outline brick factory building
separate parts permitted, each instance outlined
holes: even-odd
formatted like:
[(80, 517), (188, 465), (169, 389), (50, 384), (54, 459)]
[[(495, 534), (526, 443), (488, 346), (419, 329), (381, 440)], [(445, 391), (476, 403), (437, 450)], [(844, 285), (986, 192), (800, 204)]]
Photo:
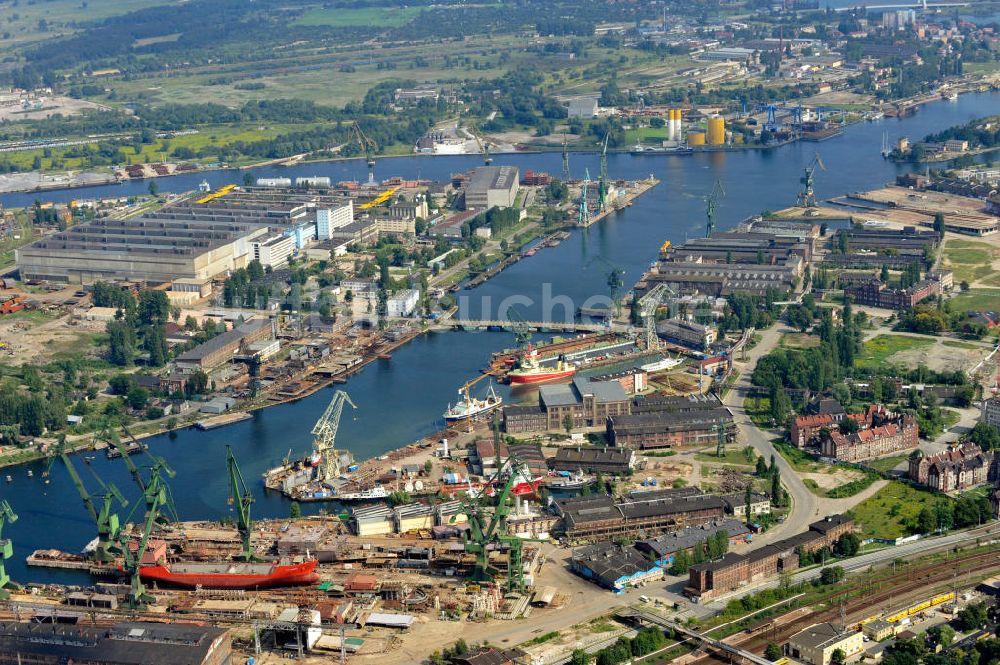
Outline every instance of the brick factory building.
[(701, 494), (696, 490), (663, 490), (659, 491), (635, 493), (629, 496), (616, 499), (605, 495), (557, 500), (554, 505), (556, 512), (563, 519), (562, 530), (569, 541), (597, 541), (620, 537), (630, 537), (644, 534), (659, 533), (680, 527), (701, 524), (722, 519), (725, 512), (725, 503), (720, 497)]
[(746, 554), (730, 553), (718, 560), (694, 565), (689, 570), (689, 582), (683, 593), (698, 601), (706, 601), (735, 590), (744, 585), (797, 569), (799, 564), (798, 549), (812, 553), (833, 546), (841, 536), (853, 530), (853, 519), (842, 515), (835, 515), (813, 523), (805, 533), (781, 540)]
[(716, 408), (685, 412), (655, 411), (632, 415), (611, 416), (607, 420), (606, 432), (608, 440), (617, 447), (642, 449), (671, 448), (712, 445), (718, 441), (720, 427), (728, 444), (735, 440), (736, 430), (732, 413), (725, 407), (721, 406)]

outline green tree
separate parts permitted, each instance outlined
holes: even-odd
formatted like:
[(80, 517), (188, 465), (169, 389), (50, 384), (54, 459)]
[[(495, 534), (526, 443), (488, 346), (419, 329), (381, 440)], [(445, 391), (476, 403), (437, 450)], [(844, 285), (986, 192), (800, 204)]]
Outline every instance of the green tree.
[(298, 519), (302, 517), (301, 508), (299, 502), (293, 501), (290, 506), (290, 519)]
[(778, 660), (783, 657), (783, 653), (781, 647), (774, 643), (768, 643), (765, 650), (764, 654), (767, 659), (773, 661)]
[(112, 320), (107, 323), (106, 330), (108, 337), (108, 361), (115, 365), (122, 366), (130, 366), (134, 362), (137, 346), (135, 331), (129, 324), (122, 320)]
[(833, 665), (844, 665), (846, 658), (846, 654), (843, 650), (838, 648), (839, 649), (835, 649), (831, 655), (830, 664)]
[(591, 660), (590, 655), (585, 650), (577, 648), (571, 653), (570, 665), (589, 665)]
[(919, 533), (924, 534), (933, 533), (937, 528), (937, 518), (933, 509), (928, 506), (924, 506), (921, 510), (917, 517), (916, 529)]
[(159, 190), (159, 186), (155, 180), (151, 180), (148, 186), (148, 190), (150, 195), (154, 197), (158, 195)]
[(956, 631), (947, 624), (941, 624), (932, 627), (927, 630), (928, 636), (937, 644), (944, 648), (950, 647), (956, 635)]
[(131, 388), (126, 396), (126, 401), (130, 407), (137, 410), (145, 407), (149, 398), (149, 393), (147, 389), (136, 385), (135, 387)]
[(574, 419), (570, 414), (566, 414), (562, 420), (562, 424), (567, 434), (571, 433), (574, 425)]
[(762, 478), (767, 476), (769, 472), (767, 462), (765, 461), (763, 455), (757, 458), (755, 470), (755, 475)]

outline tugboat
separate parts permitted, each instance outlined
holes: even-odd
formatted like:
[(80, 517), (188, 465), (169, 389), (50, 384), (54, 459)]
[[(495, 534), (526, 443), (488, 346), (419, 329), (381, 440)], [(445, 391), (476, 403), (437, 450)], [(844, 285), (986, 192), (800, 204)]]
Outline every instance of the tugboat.
[(497, 394), (491, 382), (484, 400), (470, 396), (469, 388), (475, 381), (467, 383), (457, 392), (464, 397), (454, 405), (450, 404), (443, 416), (446, 421), (455, 422), (473, 419), (486, 415), (500, 407), (503, 401), (501, 396)]
[(529, 344), (526, 351), (522, 357), (518, 368), (510, 371), (507, 375), (509, 382), (516, 385), (540, 383), (569, 377), (576, 373), (577, 369), (574, 365), (567, 363), (564, 355), (560, 355), (553, 367), (541, 367), (538, 351), (533, 345)]

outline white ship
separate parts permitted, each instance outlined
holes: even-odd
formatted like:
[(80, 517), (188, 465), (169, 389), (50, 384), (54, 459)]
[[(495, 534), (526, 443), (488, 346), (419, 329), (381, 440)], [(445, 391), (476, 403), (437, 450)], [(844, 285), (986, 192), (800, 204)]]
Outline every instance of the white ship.
[(683, 362), (681, 359), (667, 357), (654, 362), (643, 365), (639, 368), (647, 372), (655, 372), (670, 369), (679, 365)]
[(343, 494), (336, 498), (341, 501), (357, 501), (378, 500), (387, 498), (390, 495), (383, 485), (376, 485), (371, 488), (359, 492)]
[(453, 422), (474, 418), (490, 413), (501, 406), (502, 398), (494, 389), (491, 383), (485, 398), (481, 400), (470, 395), (466, 386), (458, 391), (464, 397), (454, 405), (450, 405), (443, 415), (446, 421)]

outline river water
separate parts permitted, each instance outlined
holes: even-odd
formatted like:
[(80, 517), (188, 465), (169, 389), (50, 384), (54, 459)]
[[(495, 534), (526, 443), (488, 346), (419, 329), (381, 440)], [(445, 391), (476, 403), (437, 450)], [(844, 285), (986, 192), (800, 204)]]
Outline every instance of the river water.
[[(626, 270), (625, 284), (632, 284), (652, 261), (665, 238), (677, 243), (704, 233), (704, 197), (720, 178), (727, 193), (716, 212), (720, 230), (731, 227), (749, 215), (794, 204), (802, 170), (819, 150), (827, 170), (816, 175), (817, 195), (822, 198), (880, 185), (909, 169), (883, 160), (879, 153), (884, 130), (891, 142), (903, 134), (917, 141), (928, 133), (997, 112), (1000, 93), (963, 94), (957, 102), (932, 102), (910, 118), (853, 125), (840, 136), (821, 143), (798, 143), (767, 151), (753, 150), (668, 157), (608, 155), (608, 170), (611, 177), (634, 179), (654, 174), (662, 183), (636, 201), (633, 206), (517, 264), (473, 291), (461, 292), (467, 312), (493, 315), (502, 304), (515, 304), (525, 318), (565, 319), (589, 298), (605, 294), (608, 263)], [(512, 344), (509, 334), (448, 332), (424, 335), (352, 377), (344, 387), (359, 407), (344, 412), (337, 443), (362, 459), (386, 452), (440, 429), (442, 413), (462, 383), (478, 374), (492, 352)], [(232, 444), (245, 476), (256, 491), (255, 516), (287, 516), (289, 502), (263, 491), (259, 475), (291, 450), (304, 451), (310, 444), (309, 429), (332, 397), (333, 387), (302, 400), (257, 412), (252, 420), (204, 433), (190, 429), (147, 439), (156, 454), (164, 456), (177, 472), (171, 488), (182, 520), (229, 516), (225, 445)], [(3, 533), (14, 541), (14, 555), (7, 568), (16, 580), (86, 583), (88, 576), (69, 571), (28, 570), (23, 559), (34, 549), (48, 547), (77, 551), (93, 536), (93, 527), (62, 465), (54, 466), (50, 485), (42, 482), (43, 463), (1, 470), (12, 482), (0, 482), (0, 498), (8, 499), (21, 518)], [(387, 158), (378, 161), (377, 175), (440, 179), (482, 163), (477, 156)], [(356, 160), (255, 170), (256, 175), (325, 175), (337, 180), (366, 178), (365, 162)], [(214, 186), (243, 180), (240, 172), (220, 171), (157, 179), (162, 192), (194, 189), (203, 178)], [(145, 193), (146, 183), (139, 183), (50, 192), (38, 196), (48, 200)], [(496, 155), (496, 163), (560, 174), (562, 161), (559, 154)], [(123, 463), (97, 455), (91, 466), (133, 498), (136, 492)], [(571, 173), (599, 173), (597, 154), (572, 154)], [(31, 204), (36, 194), (13, 194), (0, 197), (5, 207)], [(81, 474), (90, 487), (96, 485), (76, 455)]]

